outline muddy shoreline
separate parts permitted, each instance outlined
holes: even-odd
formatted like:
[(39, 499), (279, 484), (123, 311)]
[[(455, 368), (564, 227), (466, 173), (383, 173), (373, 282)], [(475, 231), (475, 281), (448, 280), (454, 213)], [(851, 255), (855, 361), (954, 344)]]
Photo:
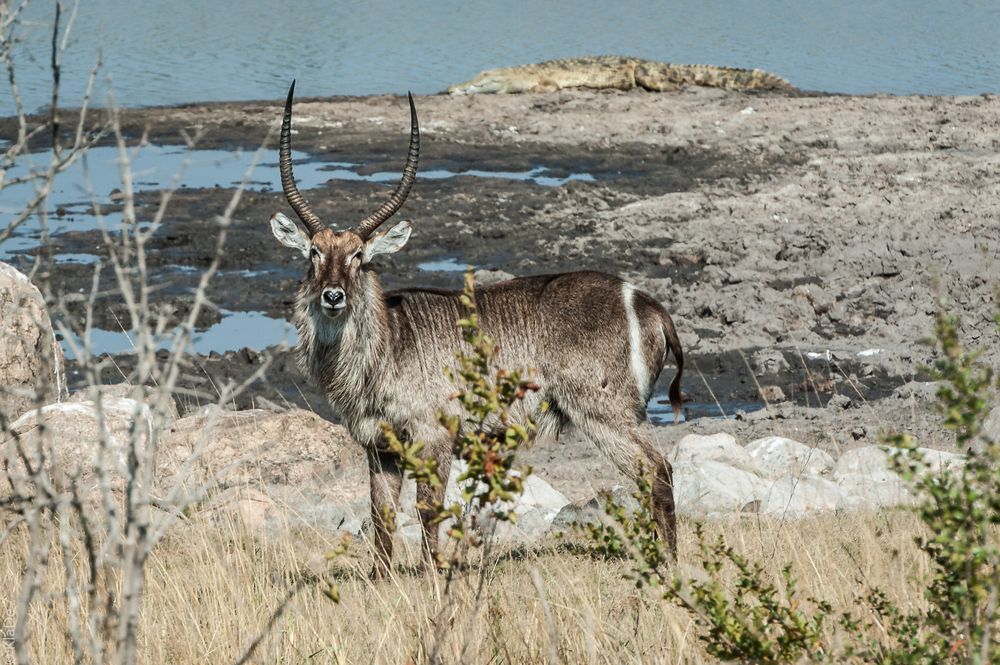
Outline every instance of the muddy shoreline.
[[(594, 268), (623, 275), (670, 309), (691, 362), (684, 388), (693, 404), (780, 405), (798, 409), (833, 433), (843, 418), (827, 406), (838, 394), (872, 413), (866, 433), (905, 425), (909, 416), (886, 407), (899, 387), (922, 376), (932, 354), (920, 340), (930, 334), (939, 297), (947, 297), (967, 339), (983, 345), (990, 361), (1000, 355), (991, 319), (1000, 275), (1000, 100), (986, 96), (964, 98), (755, 94), (693, 88), (675, 93), (563, 91), (555, 94), (417, 98), (423, 133), (420, 176), (401, 216), (415, 221), (408, 248), (380, 264), (385, 286), (460, 287), (462, 263), (512, 276)], [(379, 204), (394, 183), (365, 181), (369, 174), (398, 172), (405, 156), (407, 119), (403, 97), (301, 99), (296, 106), (294, 148), (304, 154), (296, 169), (314, 168), (318, 183), (304, 193), (320, 217), (333, 224), (350, 225)], [(219, 274), (208, 292), (216, 308), (200, 322), (211, 326), (227, 312), (257, 312), (287, 320), (302, 261), (273, 241), (266, 222), (273, 211), (284, 209), (276, 168), (266, 165), (255, 172), (255, 191), (246, 192), (234, 216)], [(153, 305), (184, 315), (199, 270), (211, 262), (215, 241), (213, 219), (232, 197), (232, 187), (223, 182), (178, 190), (152, 243), (150, 265), (160, 281)], [(197, 148), (255, 150), (280, 118), (279, 101), (122, 110), (122, 131), (132, 140), (143, 135), (158, 145), (177, 145), (197, 134)], [(290, 353), (270, 350), (275, 357), (266, 384), (236, 406), (248, 406), (259, 398), (328, 413), (321, 396), (299, 375)], [(260, 359), (258, 349), (193, 357), (190, 387), (211, 396), (211, 379), (246, 376)], [(10, 262), (25, 269), (34, 252), (103, 256), (99, 232), (69, 230)], [(74, 293), (91, 286), (94, 265), (68, 262), (50, 274), (56, 292)], [(139, 220), (152, 218), (162, 195), (153, 188), (138, 195)], [(112, 293), (94, 325), (110, 330), (121, 313)], [(323, 179), (347, 163), (356, 179)], [(694, 415), (686, 429), (719, 422)], [(116, 361), (126, 374), (130, 359), (122, 354)]]

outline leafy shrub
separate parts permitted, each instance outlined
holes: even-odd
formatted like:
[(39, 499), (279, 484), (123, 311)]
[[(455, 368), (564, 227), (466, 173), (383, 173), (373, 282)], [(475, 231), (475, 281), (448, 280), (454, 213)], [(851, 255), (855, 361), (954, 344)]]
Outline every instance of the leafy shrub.
[[(686, 579), (676, 573), (667, 576), (665, 554), (653, 530), (649, 481), (638, 482), (639, 510), (631, 515), (608, 499), (608, 523), (583, 527), (595, 553), (626, 557), (630, 566), (625, 575), (691, 612), (702, 629), (699, 637), (710, 654), (728, 660), (771, 663), (800, 661), (859, 660), (884, 663), (1000, 663), (1000, 489), (1000, 444), (982, 428), (1000, 385), (977, 351), (967, 351), (959, 341), (957, 320), (941, 312), (936, 318), (936, 345), (940, 355), (931, 374), (943, 383), (937, 395), (945, 426), (954, 432), (959, 446), (967, 447), (966, 461), (960, 468), (932, 471), (910, 435), (900, 433), (885, 440), (897, 447), (892, 463), (919, 499), (913, 509), (926, 529), (915, 541), (930, 563), (923, 607), (900, 609), (880, 588), (870, 588), (858, 599), (860, 609), (834, 618), (829, 602), (800, 597), (791, 565), (784, 566), (778, 581), (769, 576), (762, 565), (739, 554), (721, 538), (708, 544), (700, 525), (695, 526), (698, 543), (697, 561), (706, 573), (705, 579)], [(732, 589), (721, 581), (724, 568), (736, 571)]]

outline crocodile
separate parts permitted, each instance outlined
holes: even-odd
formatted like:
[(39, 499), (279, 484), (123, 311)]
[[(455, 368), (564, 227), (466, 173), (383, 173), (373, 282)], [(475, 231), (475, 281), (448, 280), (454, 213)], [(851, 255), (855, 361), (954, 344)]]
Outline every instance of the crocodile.
[(591, 56), (547, 61), (535, 64), (486, 70), (467, 82), (450, 86), (446, 91), (451, 94), (546, 92), (567, 88), (613, 89), (630, 90), (636, 87), (655, 92), (672, 91), (688, 85), (715, 87), (733, 90), (772, 90), (795, 91), (794, 87), (783, 78), (760, 69), (743, 69), (706, 65), (675, 64), (620, 56)]

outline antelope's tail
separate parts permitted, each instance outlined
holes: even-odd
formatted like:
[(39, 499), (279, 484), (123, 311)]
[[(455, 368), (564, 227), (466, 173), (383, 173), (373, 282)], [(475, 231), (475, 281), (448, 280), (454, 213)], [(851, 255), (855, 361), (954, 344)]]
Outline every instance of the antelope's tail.
[(668, 394), (670, 403), (674, 413), (674, 424), (681, 424), (682, 404), (681, 385), (684, 363), (683, 350), (672, 319), (664, 309), (661, 313), (663, 331), (667, 348), (673, 355), (677, 364), (677, 370), (675, 376), (670, 384)]

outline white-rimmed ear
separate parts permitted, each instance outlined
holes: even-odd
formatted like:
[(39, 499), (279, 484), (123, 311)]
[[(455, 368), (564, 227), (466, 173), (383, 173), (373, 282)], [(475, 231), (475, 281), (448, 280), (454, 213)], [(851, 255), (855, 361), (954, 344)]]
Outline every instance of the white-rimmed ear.
[(308, 257), (310, 242), (309, 237), (290, 219), (283, 214), (279, 212), (272, 216), (270, 222), (272, 231), (276, 239), (282, 244), (286, 246), (297, 250), (301, 252), (303, 256)]
[(409, 239), (412, 229), (410, 221), (405, 220), (399, 222), (387, 230), (373, 236), (365, 242), (364, 251), (364, 262), (366, 263), (379, 254), (394, 253), (403, 247)]

